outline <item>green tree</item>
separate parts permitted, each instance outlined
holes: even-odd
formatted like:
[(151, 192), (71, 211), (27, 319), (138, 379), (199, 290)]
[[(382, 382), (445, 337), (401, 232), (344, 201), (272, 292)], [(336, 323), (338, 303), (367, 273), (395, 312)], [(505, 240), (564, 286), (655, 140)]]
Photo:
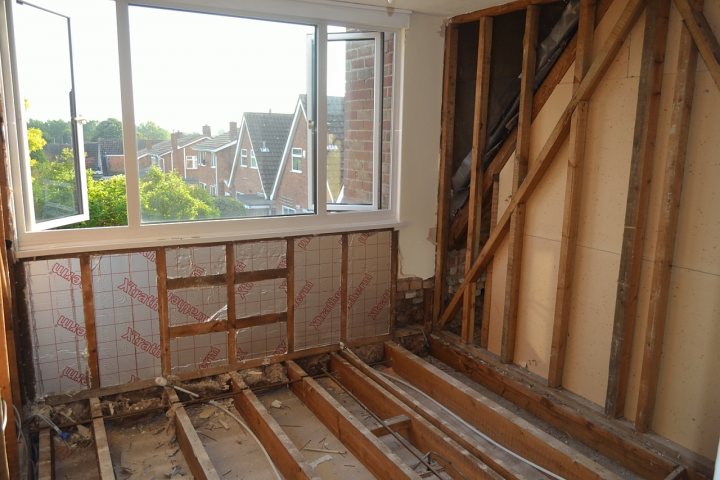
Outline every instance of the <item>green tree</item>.
[(122, 123), (118, 120), (114, 118), (109, 118), (98, 123), (93, 133), (94, 137), (91, 141), (96, 141), (99, 139), (105, 139), (122, 138)]
[(158, 168), (152, 166), (140, 184), (140, 196), (143, 220), (160, 221), (187, 220), (218, 217), (220, 212), (218, 208), (212, 203), (212, 197), (200, 188), (190, 186), (175, 172), (164, 173)]
[(75, 213), (75, 190), (73, 156), (71, 149), (64, 148), (56, 161), (31, 159), (31, 178), (33, 193), (33, 200), (36, 219), (40, 221), (64, 217)]
[(58, 119), (45, 121), (30, 119), (28, 122), (27, 127), (40, 129), (46, 141), (53, 144), (70, 144), (72, 141), (72, 134), (69, 122)]
[(83, 125), (83, 135), (84, 141), (88, 141), (92, 142), (97, 141), (96, 129), (99, 123), (97, 120), (88, 120)]
[(219, 197), (214, 197), (214, 201), (215, 205), (219, 210), (221, 218), (236, 218), (245, 216), (247, 212), (243, 204), (234, 198), (226, 196)]
[(170, 132), (164, 129), (151, 121), (146, 122), (142, 123), (137, 126), (137, 140), (170, 140)]
[(44, 155), (42, 155), (42, 151), (47, 143), (43, 136), (42, 131), (38, 128), (29, 128), (27, 131), (28, 141), (28, 145), (30, 153), (31, 158), (38, 160), (44, 160)]

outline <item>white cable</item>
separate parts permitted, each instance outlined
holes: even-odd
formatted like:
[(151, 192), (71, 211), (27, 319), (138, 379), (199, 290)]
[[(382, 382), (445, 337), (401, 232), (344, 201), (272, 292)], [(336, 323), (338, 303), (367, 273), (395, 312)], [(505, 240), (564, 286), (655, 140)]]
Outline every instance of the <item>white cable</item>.
[(262, 443), (259, 439), (254, 433), (245, 423), (242, 419), (235, 415), (230, 411), (215, 400), (211, 400), (207, 403), (219, 409), (235, 420), (239, 424), (249, 433), (258, 444), (263, 452), (271, 467), (275, 475), (278, 480), (282, 480), (283, 478), (278, 471), (272, 459)]
[(465, 426), (490, 443), (504, 451), (510, 455), (527, 464), (541, 472), (557, 480), (565, 480), (565, 478), (550, 471), (536, 464), (499, 443), (481, 431), (451, 410), (424, 392), (413, 385), (401, 379), (381, 371), (377, 370), (383, 376), (408, 387), (414, 390), (430, 400)]

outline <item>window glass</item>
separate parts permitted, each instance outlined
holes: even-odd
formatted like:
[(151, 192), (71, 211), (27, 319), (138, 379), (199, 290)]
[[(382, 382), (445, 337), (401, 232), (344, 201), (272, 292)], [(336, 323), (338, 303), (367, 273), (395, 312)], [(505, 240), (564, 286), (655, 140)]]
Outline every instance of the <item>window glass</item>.
[[(309, 26), (136, 6), (129, 8), (135, 115), (138, 124), (152, 122), (171, 134), (145, 139), (138, 152), (142, 222), (162, 222), (279, 215), (283, 213), (279, 199), (272, 196), (286, 146), (291, 139), (291, 129), (298, 99), (308, 92), (308, 65), (306, 43), (315, 33), (315, 27)], [(196, 157), (195, 148), (214, 150), (214, 170), (197, 168), (197, 160), (181, 161)], [(216, 187), (202, 192), (197, 186), (200, 180), (215, 186), (217, 174), (217, 185), (224, 185), (220, 195)], [(299, 203), (307, 198), (308, 191), (294, 191)], [(208, 75), (194, 75), (200, 64), (208, 69)], [(246, 165), (249, 150), (251, 169), (239, 168)], [(155, 164), (152, 156), (160, 157), (165, 161)], [(188, 31), (203, 32), (202, 35), (187, 35)], [(288, 77), (288, 70), (297, 73)]]

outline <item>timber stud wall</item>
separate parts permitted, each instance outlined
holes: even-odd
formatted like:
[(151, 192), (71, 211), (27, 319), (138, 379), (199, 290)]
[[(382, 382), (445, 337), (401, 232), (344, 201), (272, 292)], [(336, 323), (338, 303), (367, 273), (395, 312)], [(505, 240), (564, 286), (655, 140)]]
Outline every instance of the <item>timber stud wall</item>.
[[(522, 0), (453, 18), (446, 31), (446, 44), (433, 325), (436, 332), (449, 327), (460, 335), (448, 337), (479, 355), (479, 362), (513, 363), (530, 371), (518, 375), (547, 385), (561, 403), (577, 393), (592, 410), (604, 407), (607, 423), (627, 435), (654, 431), (670, 439), (690, 477), (703, 478), (711, 471), (720, 429), (720, 414), (708, 406), (720, 393), (708, 375), (718, 357), (717, 305), (709, 291), (717, 292), (719, 273), (717, 209), (707, 204), (717, 197), (718, 164), (709, 159), (718, 151), (717, 135), (706, 126), (720, 122), (720, 46), (716, 37), (720, 23), (719, 4), (690, 0), (580, 0), (579, 28), (539, 88), (529, 88), (534, 73), (537, 13), (549, 0)], [(487, 105), (488, 32), (498, 16), (525, 10), (524, 47), (518, 128), (511, 132), (486, 168), (481, 165)], [(467, 123), (460, 103), (474, 106), (474, 118), (470, 200), (453, 218), (450, 213), (451, 176), (458, 157), (458, 129)], [(477, 26), (475, 85), (460, 91), (460, 80), (469, 47), (458, 40), (472, 23)], [(670, 361), (662, 358), (666, 322), (680, 340), (671, 337)], [(484, 288), (484, 306), (475, 309), (475, 288)], [(690, 401), (681, 393), (685, 385), (698, 397)], [(534, 405), (515, 396), (529, 411), (542, 414)], [(697, 262), (702, 253), (693, 253), (699, 242), (708, 260)], [(696, 370), (685, 371), (677, 362), (685, 362)], [(694, 170), (685, 172), (686, 154)], [(666, 464), (663, 471), (666, 476), (675, 466)]]

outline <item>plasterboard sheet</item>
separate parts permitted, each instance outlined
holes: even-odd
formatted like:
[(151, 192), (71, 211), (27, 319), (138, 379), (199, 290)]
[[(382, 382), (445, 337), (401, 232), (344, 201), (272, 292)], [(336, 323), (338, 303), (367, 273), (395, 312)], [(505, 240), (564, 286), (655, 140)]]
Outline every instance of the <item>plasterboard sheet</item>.
[(258, 358), (263, 358), (287, 353), (287, 322), (278, 322), (272, 324), (257, 326), (238, 330), (236, 334), (237, 356), (237, 360), (241, 361)]
[(215, 320), (226, 320), (227, 289), (225, 285), (219, 286), (180, 289), (168, 291), (168, 302), (169, 322), (171, 326), (208, 322)]
[(166, 255), (167, 274), (168, 278), (176, 278), (199, 277), (208, 275), (223, 274), (226, 270), (226, 263), (225, 246), (219, 245), (220, 246), (202, 247), (187, 247), (168, 249)]
[(27, 301), (32, 339), (32, 352), (35, 374), (35, 388), (37, 397), (53, 394), (82, 390), (88, 387), (88, 371), (86, 335), (83, 310), (81, 280), (79, 259), (68, 259), (33, 261), (24, 263), (27, 282)]
[(375, 336), (389, 333), (391, 316), (391, 261), (392, 231), (381, 231), (379, 232), (367, 232), (349, 235), (348, 248), (348, 338), (353, 339)]
[(317, 237), (303, 237), (294, 240), (294, 292), (295, 348), (299, 350), (336, 343), (340, 342), (341, 289), (342, 237), (338, 235), (326, 235)]
[(287, 282), (285, 278), (252, 282), (240, 283), (235, 286), (235, 295), (236, 315), (238, 319), (259, 315), (275, 313), (281, 313), (287, 311)]
[(286, 240), (273, 240), (271, 241), (254, 242), (248, 243), (246, 242), (234, 244), (235, 264), (235, 272), (243, 272), (284, 268), (286, 267)]
[(172, 373), (176, 374), (187, 371), (194, 371), (206, 369), (215, 366), (227, 364), (227, 332), (218, 332), (207, 334), (177, 338), (170, 340), (171, 369)]
[(93, 289), (98, 347), (98, 357), (101, 387), (116, 385), (154, 377), (160, 374), (160, 343), (155, 256), (154, 251), (90, 257), (93, 275)]

